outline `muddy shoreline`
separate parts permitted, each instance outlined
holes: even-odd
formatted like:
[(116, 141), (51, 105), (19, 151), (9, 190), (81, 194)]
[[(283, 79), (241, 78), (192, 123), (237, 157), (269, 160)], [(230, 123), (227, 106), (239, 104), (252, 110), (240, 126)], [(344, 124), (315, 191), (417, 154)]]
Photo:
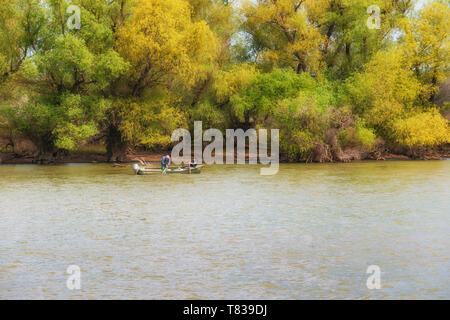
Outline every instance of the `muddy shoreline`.
[[(163, 155), (170, 154), (170, 150), (148, 150), (130, 147), (117, 153), (108, 156), (108, 152), (104, 142), (88, 143), (84, 144), (77, 152), (70, 152), (62, 150), (53, 152), (41, 153), (34, 143), (29, 139), (20, 136), (6, 137), (0, 135), (0, 164), (55, 164), (78, 163), (130, 163), (142, 161), (159, 163)], [(345, 149), (341, 149), (335, 140), (326, 145), (318, 144), (311, 153), (310, 157), (305, 161), (302, 159), (290, 159), (282, 153), (280, 153), (280, 163), (299, 163), (312, 162), (316, 163), (345, 162), (350, 162), (364, 160), (442, 160), (450, 158), (450, 145), (445, 145), (438, 147), (417, 149), (415, 153), (411, 153), (404, 149), (392, 149), (382, 143), (369, 150), (359, 147), (350, 147)], [(222, 153), (215, 152), (216, 158), (222, 155), (225, 164), (226, 154), (225, 149)], [(247, 148), (245, 157), (248, 162), (249, 156), (249, 151)], [(234, 157), (237, 164), (237, 154), (235, 153)]]
[[(130, 153), (126, 154), (123, 160), (119, 162), (109, 161), (105, 154), (92, 153), (86, 154), (48, 155), (44, 155), (39, 157), (28, 155), (21, 155), (10, 153), (0, 152), (0, 164), (56, 164), (79, 163), (130, 163), (142, 161), (149, 162), (159, 162), (162, 156), (168, 152), (148, 152)], [(387, 153), (368, 154), (361, 157), (357, 157), (343, 160), (327, 161), (336, 163), (360, 161), (365, 160), (388, 161), (389, 160), (407, 160), (411, 161), (418, 160), (445, 160), (450, 158), (450, 150), (441, 150), (438, 152), (435, 151), (423, 154), (419, 157), (413, 157), (402, 154)], [(294, 163), (281, 156), (280, 156), (280, 163)], [(303, 163), (306, 161), (295, 161), (299, 163)], [(319, 161), (310, 161), (314, 163)], [(248, 159), (248, 154), (246, 158)]]

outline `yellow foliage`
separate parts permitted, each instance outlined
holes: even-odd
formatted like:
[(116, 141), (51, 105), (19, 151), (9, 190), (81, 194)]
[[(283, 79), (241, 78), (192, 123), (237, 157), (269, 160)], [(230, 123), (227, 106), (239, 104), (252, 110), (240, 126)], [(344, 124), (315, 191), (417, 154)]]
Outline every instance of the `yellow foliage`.
[(434, 109), (433, 110), (416, 114), (408, 118), (395, 120), (393, 126), (397, 143), (410, 147), (422, 147), (433, 146), (445, 143), (450, 143), (450, 131), (448, 121), (440, 115), (440, 113)]
[(313, 21), (318, 21), (316, 22), (322, 23), (326, 21), (327, 17), (326, 13), (330, 6), (332, 1), (330, 0), (305, 0), (304, 2), (307, 9), (308, 15)]
[(408, 63), (404, 58), (400, 49), (393, 49), (389, 51), (377, 53), (367, 65), (364, 72), (356, 75), (354, 79), (349, 83), (348, 87), (353, 104), (358, 113), (365, 115), (371, 125), (381, 125), (400, 115), (407, 110), (411, 108), (423, 88), (413, 73), (408, 67)]
[(220, 71), (217, 75), (214, 85), (218, 102), (227, 102), (230, 98), (233, 95), (244, 88), (253, 80), (254, 80), (258, 73), (254, 65), (248, 64), (242, 64), (240, 65), (235, 65), (228, 71)]
[[(242, 9), (243, 13), (247, 19), (246, 23), (247, 31), (260, 38), (259, 41), (265, 44), (268, 47), (261, 57), (263, 59), (268, 58), (265, 62), (271, 65), (284, 66), (290, 66), (299, 73), (305, 71), (316, 72), (320, 71), (322, 55), (320, 47), (324, 42), (324, 37), (316, 26), (312, 24), (305, 9), (303, 1), (281, 0), (271, 0), (254, 4), (249, 1), (244, 4)], [(317, 11), (317, 6), (312, 6), (312, 1), (308, 1), (315, 11)]]
[(153, 103), (149, 103), (137, 101), (125, 101), (119, 104), (120, 114), (122, 120), (120, 128), (124, 141), (134, 146), (146, 146), (148, 147), (161, 146), (165, 147), (171, 144), (171, 133), (178, 128), (186, 126), (186, 122), (185, 114), (175, 107), (171, 105), (170, 101), (156, 101)]
[(18, 69), (20, 62), (23, 58), (23, 54), (21, 46), (21, 41), (24, 36), (24, 32), (21, 27), (20, 22), (20, 15), (16, 7), (18, 2), (14, 0), (2, 0), (0, 7), (0, 77), (9, 72)]
[(196, 22), (191, 21), (191, 9), (189, 4), (182, 0), (139, 0), (136, 5), (132, 17), (117, 31), (117, 47), (121, 55), (133, 65), (134, 73), (131, 78), (135, 82), (133, 94), (138, 95), (143, 89), (157, 85), (166, 80), (170, 80), (169, 76), (175, 75), (192, 84), (197, 76), (198, 66), (211, 60), (216, 52), (214, 35), (204, 21)]
[(366, 117), (369, 123), (373, 126), (385, 127), (388, 123), (397, 118), (401, 116), (404, 112), (404, 106), (396, 100), (388, 100), (384, 101), (381, 99), (377, 102), (376, 106), (371, 109), (366, 113)]
[(412, 20), (403, 19), (401, 24), (405, 35), (404, 51), (407, 58), (417, 73), (422, 75), (422, 80), (426, 83), (430, 83), (429, 92), (434, 93), (437, 89), (437, 85), (448, 77), (450, 68), (450, 10), (449, 6), (437, 1), (430, 1)]

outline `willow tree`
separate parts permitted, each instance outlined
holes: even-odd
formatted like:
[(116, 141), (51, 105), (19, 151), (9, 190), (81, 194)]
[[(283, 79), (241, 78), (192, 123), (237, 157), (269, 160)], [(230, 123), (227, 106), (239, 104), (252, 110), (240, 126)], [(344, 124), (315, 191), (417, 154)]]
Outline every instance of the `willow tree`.
[(242, 27), (245, 32), (251, 35), (253, 46), (256, 52), (258, 52), (258, 58), (265, 64), (283, 67), (291, 67), (299, 74), (306, 71), (312, 72), (316, 72), (321, 68), (322, 54), (320, 48), (324, 43), (324, 38), (317, 26), (309, 19), (305, 4), (308, 1), (276, 0), (259, 0), (256, 4), (249, 1), (244, 3), (242, 10), (245, 20)]
[[(368, 62), (375, 53), (389, 47), (393, 42), (399, 30), (400, 21), (409, 13), (413, 5), (413, 1), (409, 0), (388, 1), (384, 0), (318, 0), (310, 3), (309, 10), (311, 18), (319, 27), (326, 40), (323, 52), (327, 66), (336, 78), (341, 79), (347, 77), (353, 72), (361, 69), (364, 64)], [(323, 12), (318, 11), (313, 7), (322, 2), (327, 9)], [(378, 23), (371, 28), (367, 26), (372, 20)]]
[(15, 73), (19, 70), (26, 58), (38, 52), (39, 50), (39, 40), (47, 23), (44, 11), (39, 0), (4, 0), (0, 8), (0, 81)]
[(145, 89), (151, 88), (160, 85), (170, 85), (171, 81), (182, 80), (192, 84), (198, 74), (198, 65), (211, 59), (214, 53), (215, 39), (205, 21), (193, 22), (191, 18), (191, 10), (189, 5), (186, 1), (180, 0), (167, 1), (161, 0), (144, 0), (137, 2), (132, 15), (124, 25), (118, 30), (116, 45), (122, 57), (131, 64), (129, 81), (130, 85), (131, 95), (137, 97), (141, 96)]
[(381, 51), (374, 55), (370, 62), (366, 64), (363, 71), (358, 73), (353, 77), (347, 79), (348, 101), (353, 108), (353, 112), (366, 118), (370, 125), (378, 129), (378, 133), (387, 138), (389, 138), (391, 124), (393, 120), (400, 117), (404, 114), (413, 110), (417, 104), (417, 100), (423, 88), (411, 69), (411, 64), (409, 60), (405, 58), (404, 53), (399, 47), (385, 52)]
[[(118, 81), (116, 102), (112, 101), (112, 106), (107, 113), (109, 128), (110, 146), (108, 151), (112, 158), (121, 160), (128, 145), (137, 146), (153, 147), (167, 141), (163, 135), (168, 135), (168, 130), (174, 126), (182, 123), (183, 113), (177, 108), (177, 103), (183, 98), (176, 94), (181, 86), (190, 87), (195, 85), (203, 74), (203, 66), (212, 62), (216, 54), (216, 39), (205, 21), (201, 19), (194, 19), (192, 9), (188, 2), (183, 0), (166, 1), (162, 0), (133, 1), (131, 14), (117, 30), (114, 44), (121, 56), (129, 65), (127, 74)], [(157, 130), (155, 126), (157, 119), (164, 119), (168, 121), (173, 118), (173, 124), (167, 123)], [(163, 113), (171, 113), (171, 118)]]
[(185, 87), (186, 93), (184, 99), (186, 105), (190, 107), (189, 109), (196, 108), (199, 103), (205, 103), (204, 100), (209, 98), (213, 82), (220, 70), (230, 64), (233, 56), (232, 47), (233, 38), (238, 30), (238, 26), (235, 11), (232, 5), (232, 1), (222, 0), (188, 0), (192, 10), (192, 20), (195, 22), (205, 21), (213, 33), (216, 40), (216, 50), (213, 59), (207, 63), (199, 66), (199, 76), (194, 85)]
[(439, 88), (439, 84), (448, 78), (450, 71), (450, 9), (448, 4), (444, 1), (438, 1), (430, 3), (421, 10), (410, 20), (405, 20), (403, 25), (404, 37), (404, 49), (405, 55), (412, 65), (413, 70), (424, 86), (428, 89), (423, 98), (428, 101), (432, 102)]
[[(305, 71), (316, 72), (322, 66), (327, 66), (337, 78), (342, 79), (359, 69), (370, 60), (371, 56), (381, 49), (387, 48), (394, 40), (395, 32), (399, 30), (399, 23), (412, 9), (413, 1), (409, 0), (390, 1), (386, 0), (260, 0), (256, 3), (248, 1), (243, 7), (244, 21), (243, 30), (251, 35), (253, 47), (259, 53), (263, 62), (279, 66), (290, 66), (299, 73)], [(372, 14), (379, 14), (381, 24), (375, 29), (367, 28), (367, 21)], [(379, 9), (368, 13), (370, 7)]]
[(18, 48), (20, 55), (9, 55), (9, 65), (15, 72), (15, 76), (8, 85), (15, 88), (23, 86), (28, 90), (20, 92), (20, 99), (12, 99), (6, 100), (3, 114), (7, 114), (7, 125), (19, 134), (24, 135), (34, 141), (42, 153), (54, 151), (58, 149), (73, 150), (100, 131), (99, 121), (102, 117), (104, 103), (102, 101), (112, 90), (111, 85), (125, 70), (126, 64), (113, 47), (113, 33), (111, 19), (102, 14), (110, 8), (111, 4), (96, 2), (72, 1), (81, 8), (83, 26), (80, 30), (68, 28), (67, 21), (71, 14), (67, 12), (68, 4), (62, 0), (34, 1), (36, 0), (12, 0), (7, 8), (8, 12), (14, 13), (13, 20), (18, 42), (9, 42), (9, 48)]

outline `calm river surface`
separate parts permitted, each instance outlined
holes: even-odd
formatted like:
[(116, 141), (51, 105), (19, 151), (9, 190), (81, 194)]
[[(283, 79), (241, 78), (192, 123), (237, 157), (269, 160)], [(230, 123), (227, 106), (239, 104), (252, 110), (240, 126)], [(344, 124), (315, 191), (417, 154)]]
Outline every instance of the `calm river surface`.
[[(130, 168), (114, 168), (110, 165), (0, 166), (0, 298), (65, 299), (278, 299), (345, 298), (368, 299), (411, 298), (437, 298), (450, 299), (450, 210), (450, 161), (403, 162), (365, 162), (345, 164), (309, 164), (281, 165), (279, 175), (260, 177), (258, 166), (209, 166), (199, 175), (135, 176)], [(69, 290), (66, 286), (68, 265), (78, 265), (81, 269), (81, 290)], [(378, 265), (381, 270), (381, 290), (368, 290), (366, 269), (371, 265)]]

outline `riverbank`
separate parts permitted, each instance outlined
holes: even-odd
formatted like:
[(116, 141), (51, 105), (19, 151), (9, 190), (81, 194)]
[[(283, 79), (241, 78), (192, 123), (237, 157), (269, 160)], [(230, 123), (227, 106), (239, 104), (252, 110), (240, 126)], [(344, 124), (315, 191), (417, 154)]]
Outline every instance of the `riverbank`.
[[(128, 148), (127, 151), (113, 157), (109, 156), (104, 143), (102, 142), (87, 144), (81, 147), (77, 151), (71, 152), (61, 150), (57, 152), (40, 154), (39, 150), (31, 140), (22, 137), (6, 138), (0, 136), (0, 163), (7, 164), (53, 164), (76, 163), (129, 163), (142, 161), (149, 162), (159, 162), (163, 155), (171, 152), (167, 150), (155, 151), (150, 151)], [(348, 162), (364, 160), (438, 160), (450, 158), (450, 145), (444, 146), (437, 148), (420, 150), (420, 152), (410, 153), (404, 150), (392, 150), (388, 148), (383, 144), (378, 145), (371, 150), (356, 147), (343, 149), (340, 148), (337, 143), (332, 143), (328, 144), (318, 144), (313, 151), (307, 160), (288, 158), (285, 154), (280, 154), (280, 163), (313, 162), (317, 163), (338, 162)], [(246, 158), (248, 160), (249, 154), (247, 149)], [(226, 156), (226, 152), (222, 156), (225, 161)], [(120, 158), (120, 161), (111, 161), (111, 158), (116, 160)], [(235, 161), (238, 157), (235, 153)], [(216, 153), (219, 158), (221, 156)]]
[[(9, 152), (0, 152), (0, 164), (54, 164), (77, 163), (118, 163), (113, 161), (108, 161), (108, 156), (104, 153), (98, 153), (94, 152), (90, 153), (60, 153), (39, 155), (20, 154)], [(379, 161), (392, 160), (444, 160), (450, 158), (450, 148), (443, 148), (443, 149), (425, 152), (419, 156), (412, 157), (405, 154), (400, 154), (392, 153), (387, 151), (383, 152), (373, 152), (363, 153), (352, 150), (343, 151), (340, 159), (333, 159), (321, 161), (314, 159), (307, 162), (350, 162), (364, 160), (375, 160)], [(167, 152), (130, 152), (125, 154), (124, 159), (119, 163), (129, 163), (142, 161), (149, 162), (158, 162)], [(280, 158), (280, 163), (292, 163), (287, 158), (281, 155)], [(245, 158), (248, 159), (248, 153)], [(306, 162), (304, 161), (295, 161), (298, 162)]]

